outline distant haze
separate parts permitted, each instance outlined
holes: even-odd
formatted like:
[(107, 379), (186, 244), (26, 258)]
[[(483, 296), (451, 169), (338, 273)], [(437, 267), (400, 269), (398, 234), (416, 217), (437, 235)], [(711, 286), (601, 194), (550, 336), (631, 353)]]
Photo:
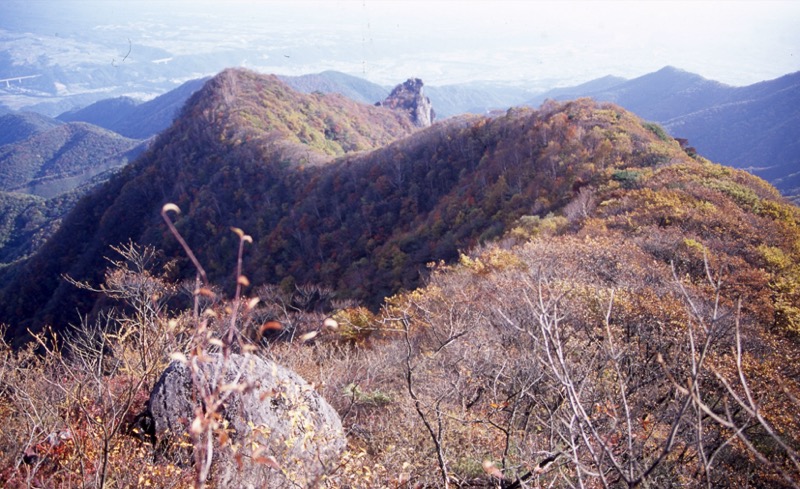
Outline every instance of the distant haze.
[[(758, 2), (643, 1), (629, 2), (390, 1), (380, 0), (310, 2), (146, 0), (132, 1), (98, 0), (3, 0), (0, 10), (0, 30), (33, 32), (39, 35), (101, 40), (103, 48), (96, 54), (105, 63), (119, 63), (131, 44), (130, 62), (143, 51), (163, 53), (163, 62), (168, 64), (170, 56), (230, 52), (226, 63), (278, 74), (294, 75), (334, 69), (389, 86), (414, 75), (433, 85), (480, 81), (504, 81), (544, 88), (578, 83), (609, 74), (631, 78), (671, 65), (732, 85), (745, 85), (800, 70), (800, 1)], [(209, 64), (209, 72), (194, 75), (212, 74), (220, 68)]]

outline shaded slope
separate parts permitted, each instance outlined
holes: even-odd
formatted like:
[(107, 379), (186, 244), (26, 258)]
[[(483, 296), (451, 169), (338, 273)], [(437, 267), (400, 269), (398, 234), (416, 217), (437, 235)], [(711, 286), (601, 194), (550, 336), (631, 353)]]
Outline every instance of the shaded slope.
[(0, 146), (22, 141), (34, 135), (48, 130), (61, 124), (59, 121), (36, 113), (27, 112), (5, 114), (0, 119)]
[(591, 80), (576, 86), (560, 87), (548, 90), (527, 101), (526, 105), (537, 106), (549, 99), (563, 101), (584, 97), (590, 94), (610, 89), (622, 85), (627, 81), (625, 78), (608, 75), (607, 76)]
[(295, 90), (300, 92), (309, 93), (317, 91), (324, 93), (337, 93), (358, 102), (366, 104), (373, 104), (386, 98), (389, 93), (388, 89), (363, 79), (332, 70), (319, 73), (296, 76), (283, 76), (279, 78)]
[(118, 98), (105, 99), (95, 102), (83, 108), (70, 111), (58, 115), (56, 119), (65, 122), (84, 122), (108, 129), (123, 134), (117, 129), (120, 124), (132, 115), (139, 102), (131, 97), (116, 97)]
[(657, 71), (629, 80), (606, 77), (591, 81), (575, 87), (564, 88), (545, 93), (530, 101), (531, 105), (538, 105), (546, 99), (566, 100), (581, 97), (590, 97), (596, 100), (618, 104), (646, 119), (661, 122), (723, 103), (729, 102), (737, 89), (670, 66)]
[(138, 139), (145, 139), (153, 136), (165, 129), (171, 124), (188, 98), (201, 87), (209, 79), (204, 78), (189, 81), (176, 88), (149, 101), (140, 103), (128, 97), (124, 97), (102, 100), (81, 109), (60, 114), (57, 119), (67, 122), (87, 122), (111, 130), (129, 138)]
[(660, 70), (625, 82), (604, 90), (594, 91), (589, 95), (598, 100), (616, 103), (644, 118), (656, 121), (664, 121), (680, 115), (689, 113), (729, 101), (736, 88), (669, 66)]
[(715, 106), (666, 121), (663, 125), (670, 133), (690, 138), (691, 144), (707, 157), (736, 167), (748, 169), (771, 182), (786, 195), (797, 197), (800, 193), (800, 179), (796, 174), (800, 166), (800, 72), (771, 81), (736, 89), (731, 102)]
[(124, 165), (129, 157), (125, 153), (133, 149), (139, 142), (86, 123), (71, 123), (56, 126), (48, 130), (34, 135), (23, 141), (0, 147), (0, 190), (26, 193), (49, 197), (74, 189), (101, 172)]

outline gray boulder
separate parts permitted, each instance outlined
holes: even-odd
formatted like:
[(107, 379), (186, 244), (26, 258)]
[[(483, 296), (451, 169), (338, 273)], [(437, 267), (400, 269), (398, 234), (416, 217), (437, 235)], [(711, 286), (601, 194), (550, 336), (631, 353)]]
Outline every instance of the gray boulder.
[[(219, 385), (216, 379), (223, 378), (222, 384), (241, 385), (228, 397), (219, 413), (221, 425), (227, 425), (224, 447), (220, 445), (220, 437), (216, 436), (210, 482), (217, 487), (256, 488), (315, 487), (325, 474), (336, 468), (346, 442), (338, 414), (312, 387), (295, 373), (274, 363), (252, 355), (246, 356), (233, 354), (223, 370), (222, 356), (214, 356), (199, 365), (198, 376), (206, 386)], [(162, 374), (150, 396), (149, 409), (153, 419), (156, 441), (167, 457), (176, 462), (186, 464), (191, 460), (191, 449), (185, 448), (190, 426), (198, 407), (205, 408), (192, 381), (190, 369), (183, 363), (173, 362)]]

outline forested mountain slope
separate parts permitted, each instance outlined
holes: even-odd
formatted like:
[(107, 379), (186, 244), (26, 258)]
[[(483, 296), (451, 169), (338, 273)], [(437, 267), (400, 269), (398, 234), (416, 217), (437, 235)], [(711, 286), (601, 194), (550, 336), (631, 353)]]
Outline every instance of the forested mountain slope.
[(88, 181), (100, 173), (124, 165), (130, 157), (128, 153), (138, 145), (139, 141), (125, 138), (107, 130), (85, 123), (71, 123), (56, 126), (21, 141), (0, 147), (0, 189), (10, 191), (50, 197), (69, 191)]
[[(73, 310), (89, 311), (96, 300), (60, 279), (63, 274), (99, 284), (110, 246), (132, 240), (156, 246), (170, 256), (181, 256), (176, 242), (166, 234), (158, 212), (164, 203), (173, 202), (185, 211), (176, 222), (216, 282), (228, 283), (236, 253), (230, 226), (242, 228), (255, 238), (244, 263), (252, 283), (319, 284), (333, 288), (341, 298), (356, 298), (376, 307), (387, 294), (416, 287), (428, 262), (455, 259), (460, 251), (499, 237), (524, 216), (542, 216), (561, 211), (585, 188), (616, 182), (624, 188), (626, 201), (647, 198), (626, 190), (636, 188), (641, 177), (663, 167), (690, 160), (677, 143), (618, 107), (592, 104), (588, 101), (546, 105), (539, 110), (513, 109), (500, 118), (466, 117), (433, 126), (400, 140), (412, 130), (403, 116), (375, 107), (359, 105), (338, 96), (300, 95), (273, 78), (233, 69), (214, 78), (190, 100), (181, 116), (143, 158), (78, 205), (54, 240), (27, 264), (6, 273), (2, 317), (12, 328), (49, 323), (60, 325), (76, 320)], [(756, 184), (757, 194), (779, 199), (764, 184)], [(188, 277), (193, 273), (182, 261), (177, 276)], [(743, 198), (750, 198), (753, 190), (742, 189)], [(35, 269), (36, 281), (28, 280)]]
[(0, 116), (0, 146), (18, 142), (26, 139), (34, 135), (59, 125), (61, 122), (43, 115), (31, 112), (21, 112), (19, 113), (10, 113)]
[[(229, 271), (225, 243), (232, 220), (258, 219), (270, 230), (286, 214), (293, 201), (305, 188), (296, 182), (304, 178), (306, 166), (324, 164), (337, 154), (375, 148), (411, 132), (414, 128), (404, 115), (384, 109), (357, 104), (341, 96), (307, 96), (294, 92), (275, 78), (240, 70), (228, 70), (216, 77), (192, 98), (175, 124), (160, 136), (148, 152), (82, 201), (64, 221), (63, 226), (38, 255), (26, 263), (5, 271), (5, 298), (3, 321), (12, 325), (12, 331), (19, 331), (36, 316), (38, 325), (51, 321), (62, 326), (76, 317), (62, 307), (75, 298), (73, 287), (63, 282), (61, 275), (67, 273), (79, 279), (102, 277), (109, 246), (129, 239), (162, 242), (164, 236), (157, 212), (166, 199), (186, 205), (187, 219), (179, 224), (182, 229), (195, 228), (204, 230), (191, 239), (196, 245), (208, 238), (210, 245), (204, 256), (212, 259), (210, 269), (218, 279), (223, 270)], [(85, 312), (92, 299), (85, 297), (74, 305)], [(164, 243), (173, 252), (175, 243)]]

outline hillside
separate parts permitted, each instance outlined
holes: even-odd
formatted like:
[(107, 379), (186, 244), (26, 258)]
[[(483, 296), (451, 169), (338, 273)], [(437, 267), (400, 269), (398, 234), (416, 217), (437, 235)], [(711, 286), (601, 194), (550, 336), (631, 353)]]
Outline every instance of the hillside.
[(11, 113), (0, 116), (0, 146), (20, 142), (32, 136), (45, 131), (59, 125), (60, 121), (32, 112), (22, 112), (18, 113)]
[(373, 104), (386, 98), (389, 93), (387, 88), (360, 78), (335, 71), (329, 70), (320, 73), (295, 76), (283, 76), (279, 78), (296, 91), (306, 93), (320, 92), (328, 94), (337, 93), (358, 102), (366, 104)]
[(670, 133), (684, 135), (690, 138), (693, 145), (710, 158), (735, 167), (747, 169), (771, 182), (785, 195), (796, 200), (800, 197), (800, 179), (796, 173), (800, 162), (800, 82), (800, 73), (795, 73), (771, 81), (736, 89), (730, 102), (713, 106), (665, 121), (664, 126)]
[(138, 145), (139, 141), (128, 139), (106, 130), (84, 123), (71, 123), (55, 126), (21, 141), (0, 147), (0, 190), (32, 194), (47, 197), (55, 196), (73, 189), (88, 181), (98, 174), (125, 164), (130, 157), (128, 153)]
[[(86, 194), (92, 187), (108, 179), (110, 174), (138, 156), (144, 149), (144, 145), (100, 128), (83, 123), (61, 123), (54, 120), (27, 114), (6, 115), (8, 120), (21, 121), (16, 133), (20, 138), (29, 132), (29, 136), (0, 147), (0, 228), (0, 266), (4, 266), (31, 255), (58, 229), (62, 217), (68, 213), (82, 195)], [(25, 121), (33, 121), (39, 124), (26, 126)]]
[(82, 188), (77, 190), (48, 199), (34, 195), (0, 191), (0, 269), (18, 261), (28, 257), (41, 247), (55, 232), (60, 224), (61, 220), (69, 211), (83, 193)]
[(672, 136), (684, 138), (704, 156), (719, 163), (750, 170), (771, 182), (787, 196), (796, 198), (799, 186), (796, 168), (800, 162), (800, 126), (796, 123), (800, 115), (800, 72), (745, 87), (732, 87), (671, 67), (665, 68), (632, 80), (624, 80), (608, 85), (615, 80), (608, 77), (596, 80), (580, 86), (551, 90), (529, 101), (531, 105), (538, 105), (546, 99), (564, 100), (580, 97), (590, 97), (596, 100), (616, 103), (646, 119), (660, 123)]
[(137, 139), (147, 139), (169, 127), (188, 98), (206, 82), (208, 78), (202, 78), (187, 82), (174, 89), (146, 102), (139, 102), (127, 97), (123, 97), (101, 100), (81, 109), (70, 111), (59, 115), (57, 119), (66, 122), (86, 122), (110, 130), (128, 138)]

